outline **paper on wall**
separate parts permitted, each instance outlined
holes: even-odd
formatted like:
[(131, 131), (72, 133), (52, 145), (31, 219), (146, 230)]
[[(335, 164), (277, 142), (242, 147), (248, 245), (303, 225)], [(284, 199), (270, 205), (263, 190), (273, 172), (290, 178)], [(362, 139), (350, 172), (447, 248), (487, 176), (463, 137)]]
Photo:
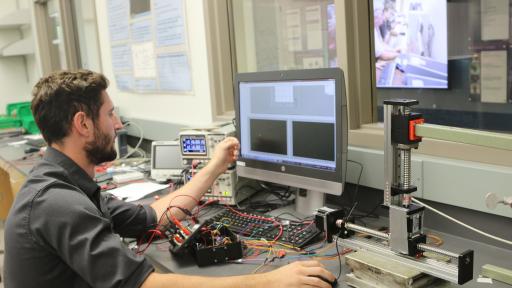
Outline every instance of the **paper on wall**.
[(498, 103), (507, 103), (507, 50), (502, 50), (500, 51), (481, 51), (481, 102)]
[(154, 48), (154, 44), (151, 42), (145, 42), (147, 43), (135, 44), (132, 45), (132, 54), (134, 74), (136, 78), (156, 78), (156, 69)]
[(509, 0), (481, 0), (481, 38), (485, 41), (490, 40), (494, 40), (509, 39)]

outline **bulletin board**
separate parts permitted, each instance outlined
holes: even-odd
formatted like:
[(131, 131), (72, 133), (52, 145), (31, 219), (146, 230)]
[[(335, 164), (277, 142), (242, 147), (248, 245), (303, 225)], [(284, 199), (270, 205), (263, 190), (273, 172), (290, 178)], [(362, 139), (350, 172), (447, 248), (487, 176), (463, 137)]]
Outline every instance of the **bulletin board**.
[(141, 93), (166, 93), (173, 92), (177, 93), (190, 94), (193, 87), (192, 83), (186, 25), (186, 12), (184, 0), (107, 0), (108, 25), (111, 45), (112, 67), (118, 90)]

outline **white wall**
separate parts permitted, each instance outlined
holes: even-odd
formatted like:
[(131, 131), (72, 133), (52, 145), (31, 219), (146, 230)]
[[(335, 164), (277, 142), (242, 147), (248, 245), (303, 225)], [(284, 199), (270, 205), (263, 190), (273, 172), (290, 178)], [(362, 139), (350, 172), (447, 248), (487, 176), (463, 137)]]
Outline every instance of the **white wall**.
[(203, 11), (204, 7), (203, 1), (197, 0), (188, 0), (184, 1), (186, 12), (186, 21), (188, 33), (189, 57), (193, 87), (192, 95), (156, 94), (145, 94), (122, 92), (117, 88), (111, 63), (110, 37), (108, 29), (108, 25), (106, 1), (102, 0), (96, 0), (97, 16), (103, 72), (110, 80), (110, 86), (108, 92), (115, 104), (119, 109), (121, 115), (130, 118), (135, 118), (187, 125), (208, 125), (213, 121), (207, 58), (206, 43), (205, 20)]
[[(8, 103), (24, 101), (29, 101), (31, 98), (31, 89), (37, 79), (37, 65), (33, 56), (14, 56), (12, 57), (0, 57), (0, 115), (5, 114), (6, 106)], [(0, 49), (5, 46), (13, 42), (31, 34), (29, 26), (22, 29), (0, 29)], [(21, 1), (17, 4), (17, 0), (2, 0), (0, 3), (0, 18), (13, 12), (20, 8), (28, 8), (26, 1)]]

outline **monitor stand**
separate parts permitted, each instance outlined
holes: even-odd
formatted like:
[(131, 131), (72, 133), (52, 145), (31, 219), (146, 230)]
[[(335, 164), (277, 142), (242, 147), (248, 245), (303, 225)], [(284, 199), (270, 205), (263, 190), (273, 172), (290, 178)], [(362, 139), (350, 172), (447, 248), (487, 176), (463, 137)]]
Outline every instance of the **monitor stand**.
[(325, 194), (321, 192), (313, 191), (311, 190), (299, 189), (296, 194), (295, 205), (295, 210), (300, 213), (306, 215), (314, 215), (317, 209), (321, 208), (321, 207), (325, 206)]

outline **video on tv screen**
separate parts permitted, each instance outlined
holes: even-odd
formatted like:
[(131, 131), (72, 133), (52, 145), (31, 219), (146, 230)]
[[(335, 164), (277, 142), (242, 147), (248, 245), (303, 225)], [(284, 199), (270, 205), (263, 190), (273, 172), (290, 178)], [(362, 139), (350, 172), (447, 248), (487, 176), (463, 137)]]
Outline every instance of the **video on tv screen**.
[(444, 89), (448, 88), (447, 5), (447, 0), (373, 0), (374, 12), (374, 31), (375, 63), (377, 87), (382, 88), (433, 88)]

